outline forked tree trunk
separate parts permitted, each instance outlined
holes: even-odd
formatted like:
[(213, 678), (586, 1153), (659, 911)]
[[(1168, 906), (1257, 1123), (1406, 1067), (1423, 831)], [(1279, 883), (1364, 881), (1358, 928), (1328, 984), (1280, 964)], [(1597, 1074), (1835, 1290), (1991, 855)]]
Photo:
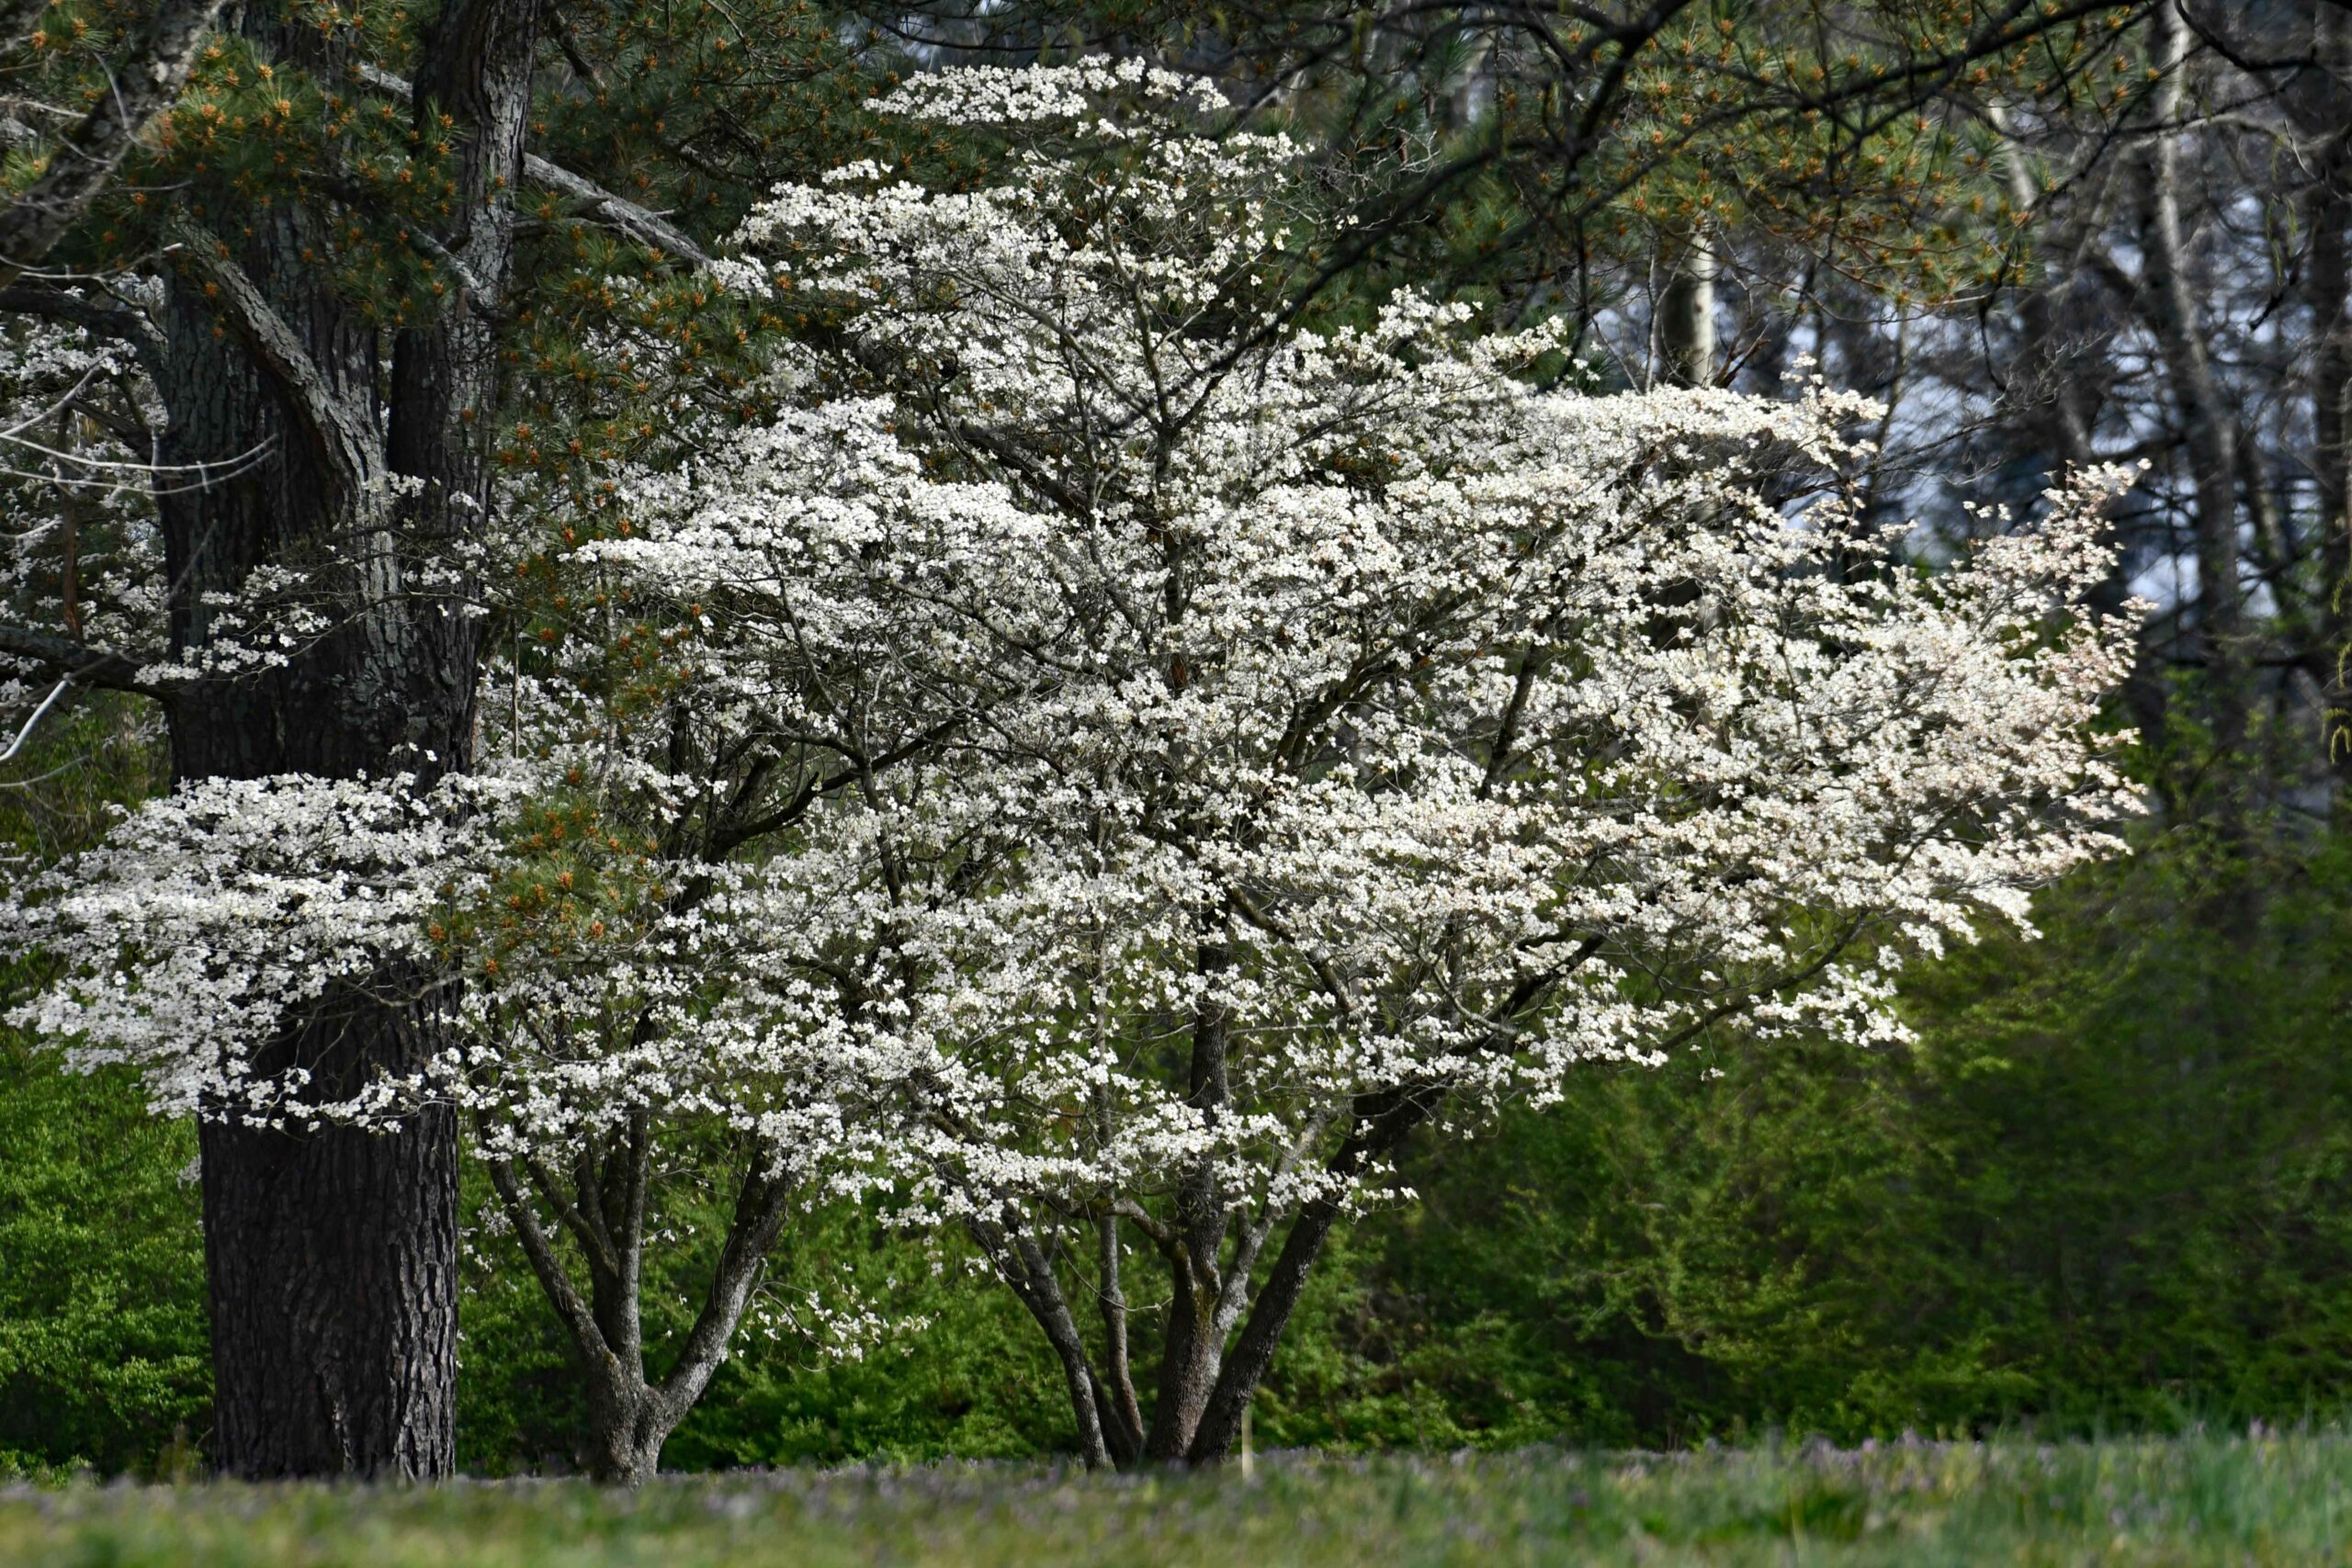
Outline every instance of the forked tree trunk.
[[(1236, 1212), (1188, 1179), (1175, 1202), (1176, 1224), (1158, 1224), (1128, 1203), (1119, 1210), (1149, 1234), (1173, 1278), (1149, 1422), (1139, 1419), (1127, 1373), (1126, 1305), (1116, 1263), (1118, 1227), (1105, 1222), (1100, 1231), (1106, 1378), (1095, 1369), (1047, 1253), (1010, 1207), (1001, 1221), (967, 1221), (969, 1232), (1037, 1323), (1064, 1370), (1083, 1462), (1091, 1470), (1138, 1464), (1213, 1465), (1229, 1459), (1321, 1252), (1344, 1212), (1340, 1199), (1327, 1195), (1306, 1203), (1294, 1218), (1262, 1281), (1251, 1284), (1270, 1224), (1233, 1227)], [(1396, 1151), (1444, 1101), (1441, 1088), (1364, 1095), (1354, 1104), (1353, 1129), (1328, 1162), (1330, 1173), (1349, 1180)], [(1193, 1087), (1197, 1099), (1222, 1104), (1226, 1017), (1211, 1012), (1196, 1021)], [(1219, 1269), (1217, 1244), (1231, 1227), (1241, 1234)]]
[[(647, 1218), (647, 1190), (654, 1152), (650, 1117), (639, 1111), (622, 1132), (582, 1151), (570, 1183), (537, 1162), (491, 1161), (486, 1168), (525, 1256), (572, 1343), (588, 1393), (587, 1427), (581, 1436), (582, 1467), (600, 1483), (636, 1486), (652, 1478), (668, 1438), (693, 1409), (729, 1352), (729, 1346), (764, 1272), (795, 1192), (789, 1181), (769, 1176), (770, 1151), (755, 1147), (737, 1188), (734, 1210), (698, 1314), (663, 1377), (648, 1376), (641, 1314), (641, 1280)], [(539, 1219), (538, 1204), (549, 1207), (573, 1244), (577, 1270)]]

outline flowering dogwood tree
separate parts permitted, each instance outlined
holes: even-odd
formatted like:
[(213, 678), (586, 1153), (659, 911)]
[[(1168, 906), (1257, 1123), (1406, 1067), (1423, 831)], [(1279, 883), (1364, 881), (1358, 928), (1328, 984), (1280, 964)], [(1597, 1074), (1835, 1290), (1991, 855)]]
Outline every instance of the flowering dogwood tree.
[[(1736, 1017), (1752, 1035), (1805, 1027), (1864, 1043), (1897, 1035), (1889, 978), (1903, 954), (2025, 913), (2028, 890), (2115, 843), (2107, 829), (2132, 806), (2093, 728), (2127, 658), (2126, 627), (2075, 608), (2106, 564), (2095, 513), (2120, 475), (2082, 475), (2039, 522), (1930, 572), (1857, 519), (1845, 480), (1866, 406), (1817, 387), (1785, 403), (1694, 390), (1600, 399), (1546, 388), (1554, 335), (1481, 332), (1475, 310), (1403, 297), (1366, 321), (1306, 332), (1280, 315), (1280, 278), (1314, 239), (1284, 204), (1298, 151), (1283, 138), (1212, 133), (1216, 104), (1193, 85), (1134, 65), (948, 73), (900, 90), (890, 108), (1012, 133), (996, 179), (956, 194), (896, 184), (870, 164), (782, 191), (746, 223), (728, 282), (811, 319), (819, 345), (795, 374), (800, 409), (626, 487), (638, 534), (598, 558), (706, 603), (747, 710), (789, 703), (788, 730), (829, 734), (860, 772), (854, 837), (872, 962), (842, 989), (891, 1042), (879, 1153), (913, 1215), (961, 1224), (1034, 1315), (1059, 1357), (1090, 1463), (1224, 1455), (1332, 1225), (1384, 1191), (1394, 1154), (1420, 1127), (1463, 1131), (1506, 1097), (1549, 1098), (1578, 1062), (1647, 1060)], [(1139, 1255), (1161, 1271), (1156, 1371), (1138, 1379), (1126, 1280)]]
[[(182, 789), (17, 899), (12, 939), (59, 964), (25, 1015), (89, 1060), (138, 1063), (164, 1104), (254, 1125), (407, 1126), (422, 1106), (462, 1111), (521, 1247), (582, 1358), (602, 1474), (641, 1477), (722, 1359), (796, 1201), (886, 1184), (904, 1222), (960, 1226), (1035, 1316), (1060, 1360), (1089, 1462), (1215, 1459), (1227, 1451), (1332, 1225), (1385, 1195), (1395, 1153), (1422, 1127), (1464, 1132), (1506, 1098), (1546, 1099), (1580, 1061), (1653, 1058), (1722, 1021), (1885, 1038), (1891, 969), (2093, 853), (2129, 803), (2092, 729), (2125, 656), (2123, 628), (2071, 608), (2104, 564), (2093, 513), (2115, 475), (2085, 475), (2040, 524), (1930, 573), (1857, 521), (1845, 481), (1862, 404), (1816, 387), (1781, 403), (1697, 391), (1601, 399), (1560, 389), (1555, 333), (1485, 332), (1475, 310), (1402, 297), (1368, 319), (1309, 331), (1283, 315), (1283, 280), (1317, 246), (1292, 142), (1223, 130), (1213, 93), (1130, 64), (926, 78), (884, 106), (1017, 143), (979, 188), (943, 195), (854, 164), (756, 210), (715, 273), (738, 299), (807, 328), (760, 393), (773, 418), (679, 404), (674, 458), (623, 469), (545, 546), (550, 508), (514, 495), (458, 583), (516, 582), (499, 615), (469, 773), (213, 781)], [(639, 1310), (652, 1191), (683, 1137), (724, 1141), (737, 1196), (696, 1321), (653, 1376)], [(429, 1057), (336, 1067), (337, 1010), (429, 1017)], [(1148, 1264), (1161, 1305), (1130, 1307), (1128, 1280)]]

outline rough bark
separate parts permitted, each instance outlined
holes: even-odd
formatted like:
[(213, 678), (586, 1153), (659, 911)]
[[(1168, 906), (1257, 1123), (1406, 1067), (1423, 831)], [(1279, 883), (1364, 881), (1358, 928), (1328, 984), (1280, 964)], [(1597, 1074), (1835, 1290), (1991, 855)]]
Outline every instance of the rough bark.
[[(416, 113), (448, 113), (465, 149), (449, 252), (471, 280), (467, 297), (393, 344), (389, 411), (379, 405), (384, 344), (303, 256), (334, 215), (289, 201), (247, 215), (232, 231), (182, 226), (182, 269), (164, 307), (156, 387), (169, 412), (164, 459), (189, 465), (264, 452), (228, 481), (161, 496), (175, 654), (196, 656), (217, 636), (206, 595), (236, 589), (262, 564), (311, 565), (333, 628), (268, 674), (192, 686), (168, 705), (175, 776), (246, 778), (288, 772), (336, 778), (463, 770), (471, 761), (479, 626), (427, 581), (453, 537), (481, 527), (498, 383), (493, 327), (512, 259), (511, 194), (517, 181), (537, 17), (537, 0), (455, 4), (427, 34)], [(202, 1134), (220, 1469), (238, 1475), (447, 1475), (454, 1465), (457, 1125), (445, 1111), (418, 1111), (396, 1134), (247, 1127), (220, 1106)], [(262, 1067), (309, 1064), (325, 1083), (352, 1084), (409, 1069), (434, 1053), (446, 979), (421, 974), (334, 999), (274, 1047)], [(350, 61), (316, 34), (254, 6), (241, 25), (264, 51), (333, 79)], [(379, 480), (394, 471), (427, 481), (393, 507)]]
[[(254, 1130), (208, 1121), (199, 1129), (208, 1279), (212, 1301), (216, 1454), (223, 1470), (248, 1479), (325, 1475), (427, 1478), (447, 1474), (453, 1464), (458, 1176), (453, 1114), (445, 1107), (419, 1111), (397, 1132)], [(324, 1017), (280, 1050), (333, 1077), (407, 1062), (432, 1042), (431, 1020), (361, 1006), (346, 1018)]]

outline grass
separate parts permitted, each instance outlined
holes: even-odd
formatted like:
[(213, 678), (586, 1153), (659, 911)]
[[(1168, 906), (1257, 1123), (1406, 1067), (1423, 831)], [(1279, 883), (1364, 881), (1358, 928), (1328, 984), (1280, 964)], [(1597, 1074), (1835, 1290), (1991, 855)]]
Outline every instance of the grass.
[(637, 1494), (602, 1493), (579, 1482), (461, 1483), (428, 1488), (71, 1485), (0, 1491), (0, 1563), (69, 1568), (810, 1568), (855, 1565), (1272, 1565), (1609, 1563), (1984, 1564), (2352, 1562), (2352, 1432), (2039, 1445), (2023, 1441), (1716, 1450), (1663, 1457), (1524, 1450), (1513, 1454), (1350, 1460), (1279, 1455), (1238, 1472), (1096, 1477), (1049, 1466), (961, 1465), (666, 1478)]

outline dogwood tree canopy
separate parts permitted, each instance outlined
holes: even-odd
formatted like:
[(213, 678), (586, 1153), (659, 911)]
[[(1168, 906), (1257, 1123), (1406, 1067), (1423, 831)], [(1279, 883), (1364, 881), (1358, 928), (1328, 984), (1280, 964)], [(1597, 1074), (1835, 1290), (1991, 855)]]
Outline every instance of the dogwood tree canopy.
[[(1212, 91), (1136, 64), (950, 72), (900, 88), (885, 108), (1005, 136), (989, 176), (956, 192), (904, 185), (868, 163), (775, 194), (714, 268), (719, 286), (805, 328), (761, 392), (772, 414), (681, 401), (673, 459), (618, 469), (542, 575), (565, 632), (498, 656), (507, 739), (467, 781), (216, 781), (157, 802), (17, 900), (15, 932), (62, 965), (25, 1015), (89, 1059), (138, 1062), (168, 1108), (371, 1123), (430, 1098), (464, 1106), (542, 1280), (584, 1348), (636, 1352), (602, 1303), (635, 1287), (610, 1234), (664, 1118), (715, 1120), (749, 1150), (741, 1246), (753, 1263), (808, 1183), (887, 1184), (905, 1221), (962, 1226), (1036, 1317), (1061, 1360), (1089, 1461), (1219, 1457), (1228, 1448), (1330, 1225), (1383, 1190), (1392, 1155), (1418, 1127), (1465, 1129), (1507, 1097), (1548, 1098), (1579, 1062), (1655, 1058), (1726, 1019), (1870, 1042), (1896, 1034), (1889, 976), (1904, 953), (2025, 915), (2029, 890), (2096, 853), (2131, 805), (2095, 722), (2126, 662), (2128, 627), (2077, 607), (2107, 564), (2096, 513), (2118, 474), (2080, 475), (2039, 520), (1929, 570), (1858, 517), (1860, 401), (1815, 385), (1775, 402), (1705, 389), (1591, 396), (1553, 331), (1496, 329), (1476, 308), (1403, 295), (1363, 320), (1307, 324), (1290, 314), (1283, 281), (1325, 243), (1293, 142), (1230, 129)], [(448, 1010), (454, 1044), (415, 1072), (324, 1098), (256, 1052), (333, 985)], [(754, 1269), (719, 1280), (676, 1384), (612, 1395), (634, 1443), (684, 1415), (740, 1317)], [(1125, 1269), (1138, 1237), (1168, 1281), (1148, 1411), (1131, 1363)], [(548, 1213), (589, 1256), (586, 1296), (537, 1227)]]
[[(1649, 1056), (1736, 1012), (1758, 1032), (1804, 1025), (1864, 1042), (1894, 1034), (1888, 974), (1904, 950), (1968, 934), (1984, 912), (2022, 921), (2027, 890), (2114, 843), (2106, 828), (2132, 805), (2092, 733), (2101, 700), (2124, 671), (2127, 627), (2075, 609), (2105, 564), (2096, 511), (2120, 474), (2081, 475), (2040, 523), (1931, 573), (1858, 521), (1847, 479), (1866, 452), (1844, 434), (1871, 411), (1817, 386), (1782, 403), (1695, 390), (1599, 399), (1544, 384), (1560, 347), (1547, 332), (1485, 332), (1475, 310), (1403, 297), (1368, 321), (1314, 332), (1285, 324), (1278, 277), (1313, 245), (1283, 138), (1222, 134), (1197, 87), (1136, 65), (955, 73), (900, 91), (899, 111), (1019, 132), (995, 182), (950, 194), (895, 183), (871, 165), (781, 192), (746, 223), (730, 282), (818, 317), (801, 409), (629, 487), (643, 537), (600, 552), (713, 601), (736, 672), (857, 671), (807, 685), (808, 712), (906, 760), (861, 793), (897, 963), (885, 986), (914, 1060), (888, 1158), (922, 1213), (962, 1222), (1034, 1311), (1063, 1357), (1090, 1458), (1222, 1454), (1323, 1235), (1415, 1125), (1551, 1092), (1579, 1060)], [(1149, 1430), (1126, 1363), (1121, 1225), (1148, 1238), (1173, 1288)], [(1098, 1365), (1069, 1307), (1073, 1267), (1103, 1313)]]

